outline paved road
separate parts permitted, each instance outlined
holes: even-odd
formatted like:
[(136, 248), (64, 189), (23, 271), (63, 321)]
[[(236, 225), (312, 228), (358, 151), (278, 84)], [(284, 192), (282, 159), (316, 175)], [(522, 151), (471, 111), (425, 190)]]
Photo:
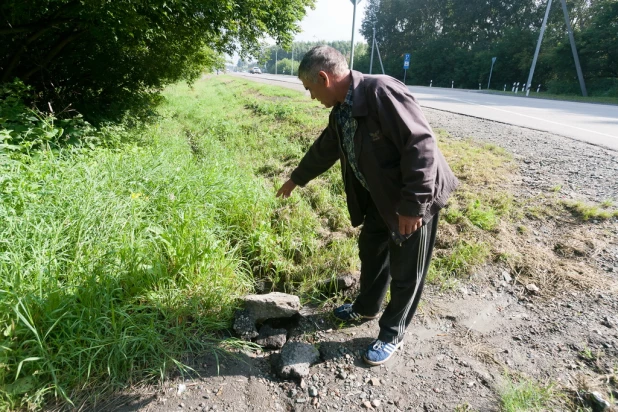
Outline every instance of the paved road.
[[(423, 107), (428, 107), (530, 128), (549, 132), (587, 142), (614, 150), (618, 150), (618, 106), (586, 103), (569, 102), (521, 97), (486, 94), (477, 91), (413, 86), (409, 88)], [(241, 74), (253, 79), (261, 79), (286, 83), (296, 89), (304, 90), (300, 81), (296, 77), (269, 74), (257, 75)]]

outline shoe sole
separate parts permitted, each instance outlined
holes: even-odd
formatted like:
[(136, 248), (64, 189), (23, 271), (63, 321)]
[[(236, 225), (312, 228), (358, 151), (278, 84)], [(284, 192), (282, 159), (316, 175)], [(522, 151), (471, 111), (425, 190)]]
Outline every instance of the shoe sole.
[(333, 314), (334, 317), (338, 320), (344, 322), (350, 322), (366, 320), (372, 320), (376, 319), (380, 317), (380, 315), (368, 316), (361, 315), (361, 317), (356, 319), (351, 319), (345, 320), (340, 318)]
[(363, 358), (364, 362), (372, 366), (378, 366), (387, 362), (397, 351), (401, 346), (404, 342), (399, 342), (401, 343), (397, 344), (395, 350), (391, 353), (389, 357), (381, 361), (372, 361), (368, 359), (367, 359), (365, 355), (363, 355)]

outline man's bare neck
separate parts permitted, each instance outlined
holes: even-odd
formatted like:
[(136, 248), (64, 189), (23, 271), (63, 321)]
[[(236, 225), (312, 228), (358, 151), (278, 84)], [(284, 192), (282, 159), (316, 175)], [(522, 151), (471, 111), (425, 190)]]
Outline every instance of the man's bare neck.
[(340, 78), (335, 79), (337, 98), (337, 103), (342, 103), (344, 102), (352, 80), (351, 71), (345, 75)]

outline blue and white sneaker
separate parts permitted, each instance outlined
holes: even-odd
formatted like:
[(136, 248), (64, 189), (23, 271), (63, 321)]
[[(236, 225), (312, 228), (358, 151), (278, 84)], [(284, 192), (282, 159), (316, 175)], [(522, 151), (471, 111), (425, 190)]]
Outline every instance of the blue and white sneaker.
[(396, 344), (390, 343), (386, 343), (378, 339), (370, 344), (363, 356), (364, 361), (370, 365), (375, 366), (380, 365), (388, 361), (392, 356), (397, 349), (401, 346), (402, 342)]
[(334, 309), (333, 314), (338, 320), (345, 321), (356, 321), (364, 319), (374, 319), (378, 317), (378, 315), (370, 316), (362, 315), (358, 313), (353, 310), (353, 305), (348, 303)]

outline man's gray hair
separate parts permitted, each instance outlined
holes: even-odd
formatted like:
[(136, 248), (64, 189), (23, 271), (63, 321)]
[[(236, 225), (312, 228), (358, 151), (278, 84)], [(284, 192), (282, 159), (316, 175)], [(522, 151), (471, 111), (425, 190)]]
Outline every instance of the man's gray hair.
[(318, 72), (324, 71), (338, 77), (346, 75), (349, 70), (347, 60), (339, 51), (332, 47), (323, 45), (324, 46), (315, 46), (306, 53), (300, 63), (298, 71), (298, 77), (302, 80), (309, 82), (316, 83), (318, 79)]

